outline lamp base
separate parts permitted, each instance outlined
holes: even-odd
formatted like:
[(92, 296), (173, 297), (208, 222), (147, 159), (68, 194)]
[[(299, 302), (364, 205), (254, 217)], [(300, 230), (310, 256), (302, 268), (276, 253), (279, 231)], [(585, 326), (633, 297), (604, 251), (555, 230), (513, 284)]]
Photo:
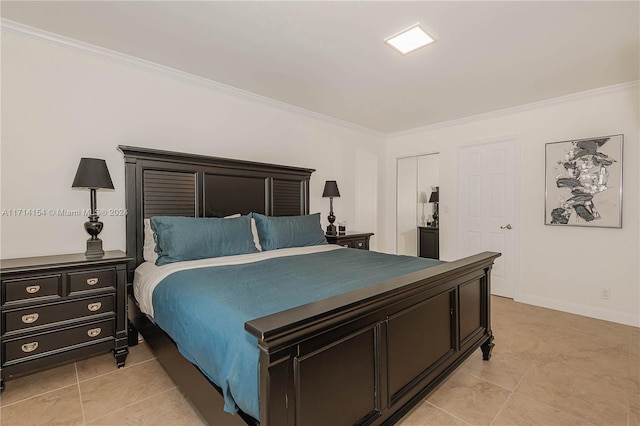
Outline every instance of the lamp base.
[(438, 227), (439, 225), (439, 215), (437, 209), (435, 212), (434, 210), (433, 217), (432, 226), (434, 227)]
[(336, 226), (332, 224), (331, 224), (327, 226), (327, 232), (325, 232), (329, 235), (336, 235), (337, 233)]
[(93, 259), (102, 258), (105, 253), (102, 248), (102, 240), (98, 238), (94, 239), (87, 239), (87, 250), (84, 254), (87, 259)]

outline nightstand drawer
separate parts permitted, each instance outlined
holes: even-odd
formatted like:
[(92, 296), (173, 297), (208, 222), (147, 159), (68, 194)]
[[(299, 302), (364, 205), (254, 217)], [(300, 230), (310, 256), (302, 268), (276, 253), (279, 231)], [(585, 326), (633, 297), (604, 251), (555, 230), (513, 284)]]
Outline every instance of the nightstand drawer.
[(345, 247), (359, 249), (367, 249), (369, 248), (368, 239), (366, 238), (359, 238), (355, 239), (349, 239), (341, 240), (336, 243)]
[(370, 237), (374, 235), (373, 233), (347, 232), (342, 233), (333, 234), (326, 234), (326, 238), (328, 243), (332, 244), (336, 244), (345, 247), (365, 250), (369, 250), (369, 245)]
[(53, 324), (61, 322), (85, 318), (96, 315), (115, 312), (115, 295), (106, 295), (108, 296), (96, 297), (76, 301), (31, 307), (3, 313), (3, 318), (5, 326), (4, 334)]
[(42, 276), (11, 280), (3, 280), (2, 283), (5, 288), (4, 303), (23, 301), (44, 297), (60, 297), (60, 275), (54, 275)]
[(101, 270), (86, 271), (68, 274), (69, 290), (69, 294), (72, 295), (76, 293), (108, 287), (115, 287), (116, 281), (116, 273), (114, 269), (105, 269)]
[(61, 350), (65, 350), (77, 346), (89, 344), (94, 341), (102, 341), (106, 338), (113, 338), (114, 334), (115, 319), (111, 319), (103, 321), (91, 323), (68, 329), (38, 334), (23, 338), (3, 342), (3, 352), (5, 357), (3, 365), (12, 364), (27, 358), (32, 358), (36, 356), (43, 356)]
[(363, 249), (368, 250), (369, 248), (368, 239), (355, 239), (351, 241), (351, 247), (357, 249)]

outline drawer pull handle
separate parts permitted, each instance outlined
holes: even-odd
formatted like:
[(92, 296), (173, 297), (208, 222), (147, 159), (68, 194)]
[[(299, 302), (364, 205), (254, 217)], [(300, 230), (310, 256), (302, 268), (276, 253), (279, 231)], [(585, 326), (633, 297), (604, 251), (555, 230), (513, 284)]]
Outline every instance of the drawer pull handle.
[(35, 285), (31, 286), (27, 286), (26, 288), (26, 292), (30, 294), (34, 294), (38, 292), (40, 289), (41, 288), (40, 285)]
[(28, 353), (33, 351), (37, 349), (39, 344), (38, 342), (30, 342), (32, 343), (27, 343), (22, 345), (21, 348), (23, 352)]
[(90, 337), (94, 337), (98, 336), (101, 332), (101, 328), (97, 327), (98, 328), (89, 329), (87, 332), (88, 336)]
[(31, 314), (23, 315), (21, 319), (22, 319), (22, 322), (26, 324), (30, 324), (35, 322), (38, 320), (39, 316), (39, 314), (37, 313), (33, 313)]
[(363, 243), (361, 242), (359, 242), (358, 245), (358, 247), (363, 247)]
[(99, 279), (97, 278), (90, 278), (86, 280), (86, 281), (88, 285), (94, 285), (98, 283)]
[(91, 303), (87, 305), (88, 310), (93, 312), (98, 311), (101, 307), (102, 306), (101, 302), (94, 302), (96, 303)]

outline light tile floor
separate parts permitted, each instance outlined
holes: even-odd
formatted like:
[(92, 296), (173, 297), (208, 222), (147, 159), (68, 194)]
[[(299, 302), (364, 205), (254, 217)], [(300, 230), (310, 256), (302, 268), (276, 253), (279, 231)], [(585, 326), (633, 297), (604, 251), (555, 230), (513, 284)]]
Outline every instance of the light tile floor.
[[(428, 425), (640, 425), (640, 329), (518, 303), (494, 296), (492, 321), (496, 344), (491, 362), (482, 361), (480, 351), (476, 353), (400, 422), (401, 426)], [(199, 425), (203, 423), (159, 365), (146, 345), (142, 343), (132, 348), (124, 368), (117, 370), (113, 357), (107, 354), (5, 382), (7, 388), (0, 397), (0, 422), (2, 426), (21, 425)]]

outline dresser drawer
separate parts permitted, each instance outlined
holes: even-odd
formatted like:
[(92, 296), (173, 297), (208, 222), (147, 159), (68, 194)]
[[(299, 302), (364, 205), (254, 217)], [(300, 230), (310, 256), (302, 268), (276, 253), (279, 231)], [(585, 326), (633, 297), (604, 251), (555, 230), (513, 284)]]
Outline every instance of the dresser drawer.
[(115, 269), (102, 269), (98, 270), (68, 273), (69, 294), (72, 295), (86, 291), (109, 287), (115, 288), (116, 284), (116, 273)]
[(111, 312), (115, 312), (115, 295), (105, 295), (107, 296), (96, 297), (62, 303), (31, 307), (3, 313), (3, 320), (5, 326), (4, 333), (9, 333), (44, 326), (61, 322), (73, 320)]
[(63, 351), (68, 348), (87, 345), (94, 341), (104, 341), (105, 338), (113, 338), (114, 334), (115, 319), (110, 319), (100, 322), (96, 322), (62, 330), (45, 333), (36, 334), (31, 336), (12, 340), (7, 340), (3, 342), (3, 350), (4, 356), (3, 365), (12, 364), (27, 358), (32, 358), (38, 356), (43, 356), (51, 353)]
[(2, 284), (5, 290), (3, 303), (7, 303), (25, 301), (45, 297), (61, 297), (60, 278), (60, 274), (50, 275), (9, 280), (3, 280)]

